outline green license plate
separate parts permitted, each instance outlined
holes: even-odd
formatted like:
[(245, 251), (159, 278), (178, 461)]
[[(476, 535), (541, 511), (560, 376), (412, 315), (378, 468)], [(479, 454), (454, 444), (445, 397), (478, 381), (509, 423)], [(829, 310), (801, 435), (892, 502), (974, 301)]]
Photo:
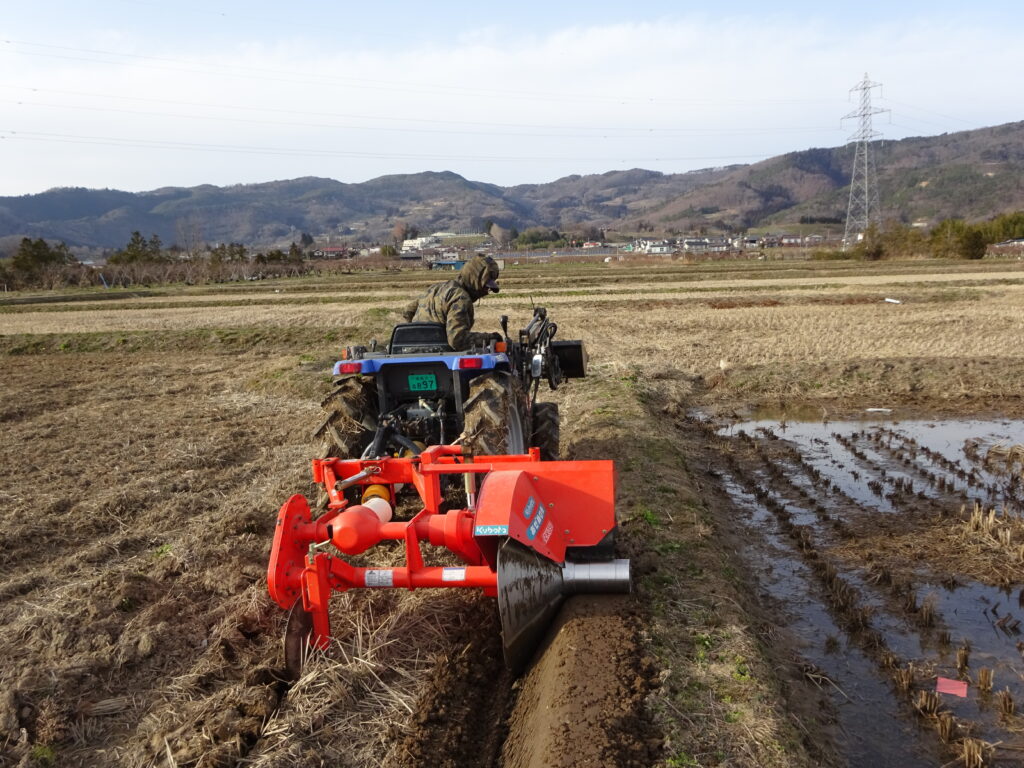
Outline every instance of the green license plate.
[(409, 390), (414, 392), (431, 391), (435, 391), (437, 387), (436, 375), (432, 374), (411, 374), (407, 376)]

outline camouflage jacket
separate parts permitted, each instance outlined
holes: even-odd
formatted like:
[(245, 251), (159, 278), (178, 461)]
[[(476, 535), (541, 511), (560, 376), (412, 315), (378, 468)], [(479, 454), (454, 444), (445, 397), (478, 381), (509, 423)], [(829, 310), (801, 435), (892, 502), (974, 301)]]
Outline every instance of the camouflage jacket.
[(452, 349), (459, 351), (488, 342), (493, 336), (489, 333), (473, 333), (474, 313), (473, 300), (487, 294), (486, 281), (496, 276), (497, 268), (493, 267), (493, 274), (484, 260), (475, 257), (463, 266), (459, 276), (455, 279), (431, 285), (423, 295), (408, 304), (402, 315), (409, 322), (436, 322), (446, 325), (448, 342)]

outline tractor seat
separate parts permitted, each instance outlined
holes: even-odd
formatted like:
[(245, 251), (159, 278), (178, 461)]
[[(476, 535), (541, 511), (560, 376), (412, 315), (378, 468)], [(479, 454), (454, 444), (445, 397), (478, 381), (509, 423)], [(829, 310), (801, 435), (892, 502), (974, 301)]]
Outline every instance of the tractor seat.
[(403, 354), (450, 353), (454, 351), (448, 343), (446, 326), (441, 323), (404, 323), (394, 326), (388, 348), (389, 354)]

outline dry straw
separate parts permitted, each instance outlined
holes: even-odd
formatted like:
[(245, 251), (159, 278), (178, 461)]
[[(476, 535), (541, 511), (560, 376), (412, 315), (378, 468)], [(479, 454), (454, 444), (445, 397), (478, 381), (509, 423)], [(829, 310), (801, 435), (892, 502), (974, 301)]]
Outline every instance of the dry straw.
[(934, 716), (938, 711), (941, 705), (941, 701), (939, 695), (933, 690), (919, 690), (917, 699), (914, 705), (917, 711), (924, 716)]
[(997, 705), (1000, 713), (1003, 717), (1008, 718), (1015, 715), (1015, 702), (1009, 688), (1005, 688), (998, 692), (996, 697), (997, 701)]
[(958, 672), (963, 676), (969, 666), (970, 649), (966, 644), (957, 649), (957, 660), (956, 660)]
[(991, 447), (986, 454), (985, 463), (990, 466), (994, 465), (1001, 468), (1008, 473), (1014, 472), (1019, 464), (1019, 475), (1024, 478), (1024, 444), (1014, 444), (1009, 446), (1002, 444), (998, 444)]
[[(961, 526), (962, 539), (977, 545), (982, 549), (997, 553), (1015, 564), (1024, 563), (1024, 520), (1019, 516), (1011, 513), (1005, 508), (1000, 511), (990, 507), (987, 511), (976, 501), (970, 514)], [(961, 515), (966, 514), (966, 507), (961, 507)]]
[(989, 761), (994, 752), (994, 745), (990, 744), (979, 739), (970, 738), (966, 738), (960, 743), (959, 758), (965, 768), (983, 768)]
[(953, 737), (956, 726), (956, 722), (952, 713), (948, 711), (938, 712), (936, 722), (936, 729), (941, 740), (945, 743), (949, 743)]
[(893, 677), (897, 687), (901, 692), (908, 693), (914, 684), (915, 676), (915, 670), (912, 663), (908, 663), (906, 667), (896, 668), (893, 672)]
[(993, 686), (993, 671), (991, 668), (983, 667), (978, 670), (977, 683), (978, 690), (985, 693), (990, 693)]

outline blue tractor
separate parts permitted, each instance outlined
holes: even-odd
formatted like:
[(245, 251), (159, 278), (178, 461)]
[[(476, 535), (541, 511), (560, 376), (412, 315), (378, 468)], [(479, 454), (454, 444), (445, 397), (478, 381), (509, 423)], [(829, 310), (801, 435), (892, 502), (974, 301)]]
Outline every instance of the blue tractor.
[(559, 417), (557, 404), (536, 401), (542, 380), (554, 391), (565, 379), (585, 376), (587, 356), (582, 341), (554, 341), (558, 326), (548, 318), (545, 308), (537, 307), (528, 326), (510, 338), (507, 317), (500, 318), (504, 341), (493, 340), (481, 347), (455, 352), (448, 344), (444, 325), (437, 323), (408, 323), (396, 325), (385, 349), (376, 345), (348, 347), (335, 365), (333, 389), (323, 402), (324, 418), (313, 434), (322, 441), (321, 456), (364, 459), (416, 455), (427, 445), (460, 444), (467, 455), (524, 454), (529, 447), (539, 447), (543, 459), (558, 459)]

